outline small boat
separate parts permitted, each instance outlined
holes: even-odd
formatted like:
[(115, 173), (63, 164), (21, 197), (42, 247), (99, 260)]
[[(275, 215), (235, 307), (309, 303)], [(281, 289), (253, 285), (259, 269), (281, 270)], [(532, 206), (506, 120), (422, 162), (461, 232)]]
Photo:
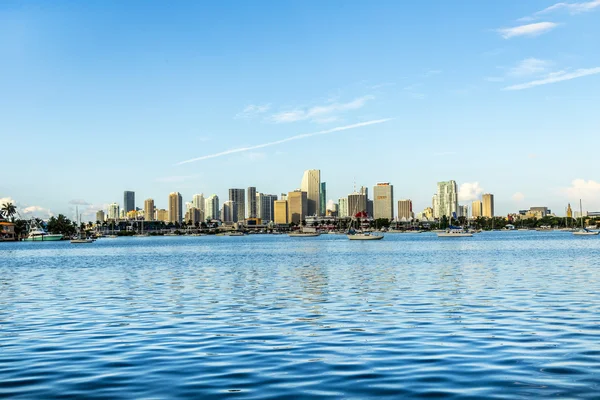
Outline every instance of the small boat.
[(111, 234), (109, 235), (104, 236), (107, 238), (117, 238), (118, 236), (119, 235)]
[(595, 236), (600, 234), (600, 232), (596, 231), (591, 231), (588, 229), (584, 227), (583, 215), (582, 208), (582, 203), (580, 198), (580, 205), (581, 225), (581, 229), (577, 230), (578, 231), (573, 232), (573, 235), (582, 236)]
[(348, 233), (347, 236), (349, 240), (380, 240), (384, 238), (383, 234), (374, 233), (370, 232), (356, 232), (354, 233)]
[(245, 236), (244, 232), (237, 231), (233, 231), (231, 232), (227, 232), (223, 235), (226, 236)]
[(50, 234), (45, 230), (41, 226), (33, 217), (29, 222), (30, 226), (28, 236), (22, 240), (27, 241), (57, 241), (63, 238), (63, 234)]
[(470, 232), (466, 231), (461, 227), (457, 227), (449, 226), (451, 227), (444, 232), (437, 233), (438, 238), (439, 237), (445, 237), (443, 238), (450, 237), (456, 238), (459, 237), (471, 237), (474, 235)]
[(318, 232), (309, 232), (301, 231), (297, 231), (295, 232), (291, 232), (287, 235), (290, 237), (316, 237), (320, 236), (320, 233)]
[(72, 238), (69, 243), (76, 244), (80, 244), (93, 243), (94, 241), (93, 239), (87, 238), (86, 238), (84, 234), (83, 236), (80, 227), (80, 217), (78, 212), (78, 208), (76, 206), (77, 218), (77, 233), (76, 237)]

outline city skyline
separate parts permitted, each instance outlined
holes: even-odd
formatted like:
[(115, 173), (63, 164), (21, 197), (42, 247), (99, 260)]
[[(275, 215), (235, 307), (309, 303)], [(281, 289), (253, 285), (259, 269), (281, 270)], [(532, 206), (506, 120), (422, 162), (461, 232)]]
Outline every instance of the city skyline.
[[(262, 193), (286, 193), (297, 188), (304, 170), (318, 168), (327, 183), (327, 201), (351, 194), (353, 182), (370, 187), (381, 181), (395, 184), (395, 198), (411, 198), (415, 212), (430, 205), (436, 182), (456, 180), (460, 205), (468, 205), (484, 192), (493, 193), (498, 216), (533, 206), (546, 206), (559, 213), (582, 198), (585, 210), (600, 210), (600, 177), (590, 165), (594, 155), (580, 154), (579, 145), (594, 149), (600, 142), (596, 106), (600, 99), (600, 56), (595, 39), (600, 35), (600, 8), (589, 2), (573, 2), (568, 8), (546, 0), (490, 3), (396, 2), (333, 4), (317, 2), (241, 5), (232, 9), (223, 4), (188, 3), (173, 8), (165, 4), (103, 3), (3, 3), (0, 7), (0, 27), (8, 41), (0, 41), (3, 118), (0, 124), (7, 146), (3, 152), (3, 165), (10, 169), (0, 182), (0, 201), (13, 201), (24, 216), (74, 215), (76, 205), (88, 220), (115, 201), (121, 204), (125, 190), (135, 191), (138, 208), (142, 199), (153, 198), (158, 208), (167, 209), (166, 195), (177, 190), (187, 201), (196, 193), (216, 193), (225, 202), (229, 188), (255, 187)], [(239, 21), (254, 21), (252, 28)]]

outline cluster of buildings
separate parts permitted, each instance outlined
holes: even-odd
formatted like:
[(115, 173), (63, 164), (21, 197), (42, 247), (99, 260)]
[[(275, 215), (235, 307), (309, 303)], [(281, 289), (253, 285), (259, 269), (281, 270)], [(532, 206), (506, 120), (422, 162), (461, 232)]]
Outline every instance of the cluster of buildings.
[[(168, 197), (168, 207), (164, 209), (157, 208), (153, 199), (145, 199), (143, 208), (136, 208), (135, 203), (135, 193), (131, 191), (124, 191), (123, 208), (117, 203), (110, 204), (107, 211), (97, 211), (96, 221), (117, 220), (131, 220), (162, 221), (166, 223), (190, 223), (194, 225), (207, 221), (219, 221), (225, 224), (242, 223), (249, 226), (271, 223), (278, 225), (293, 224), (300, 224), (308, 218), (321, 217), (349, 218), (354, 217), (380, 219), (386, 219), (390, 221), (431, 220), (447, 217), (469, 216), (467, 205), (459, 205), (456, 181), (438, 182), (437, 192), (433, 197), (432, 206), (415, 215), (411, 199), (394, 200), (394, 188), (390, 182), (379, 182), (373, 188), (372, 197), (369, 196), (369, 188), (363, 186), (344, 197), (338, 199), (337, 203), (326, 201), (327, 187), (326, 182), (321, 182), (321, 171), (316, 169), (304, 171), (299, 188), (279, 195), (258, 192), (256, 187), (229, 189), (228, 200), (221, 202), (216, 193), (206, 197), (202, 194), (195, 194), (190, 201), (184, 202), (182, 196), (179, 192), (170, 193)], [(480, 200), (471, 203), (472, 217), (490, 217), (494, 215), (494, 195), (485, 193)]]

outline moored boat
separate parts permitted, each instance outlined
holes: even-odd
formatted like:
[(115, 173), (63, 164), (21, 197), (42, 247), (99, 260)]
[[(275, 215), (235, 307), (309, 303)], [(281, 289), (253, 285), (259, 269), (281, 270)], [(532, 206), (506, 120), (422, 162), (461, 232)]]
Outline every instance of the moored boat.
[(461, 227), (454, 227), (452, 226), (444, 232), (437, 233), (437, 236), (446, 238), (451, 237), (455, 238), (462, 237), (472, 237), (473, 235), (472, 233), (465, 230)]
[(57, 241), (63, 238), (63, 234), (51, 234), (44, 230), (40, 224), (36, 220), (32, 218), (30, 221), (30, 226), (29, 230), (28, 235), (23, 241)]

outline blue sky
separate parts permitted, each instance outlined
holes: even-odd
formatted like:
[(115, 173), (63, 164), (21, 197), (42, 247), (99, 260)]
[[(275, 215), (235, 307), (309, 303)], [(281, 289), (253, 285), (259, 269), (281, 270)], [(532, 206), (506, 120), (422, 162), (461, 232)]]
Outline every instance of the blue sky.
[[(398, 1), (347, 1), (181, 2), (174, 5), (163, 2), (132, 1), (40, 2), (5, 1), (0, 4), (0, 134), (3, 145), (0, 198), (11, 198), (24, 210), (42, 215), (61, 212), (73, 215), (73, 202), (89, 213), (113, 201), (122, 202), (124, 190), (135, 190), (137, 206), (151, 196), (159, 207), (166, 207), (169, 192), (180, 191), (188, 202), (194, 193), (217, 194), (224, 200), (230, 187), (256, 186), (259, 191), (278, 194), (298, 188), (304, 169), (318, 168), (328, 185), (328, 199), (350, 194), (354, 183), (371, 187), (380, 180), (393, 183), (396, 198), (412, 198), (416, 212), (429, 205), (438, 181), (453, 179), (461, 185), (464, 204), (486, 191), (495, 194), (498, 215), (543, 204), (562, 214), (567, 202), (582, 198), (587, 209), (600, 210), (600, 167), (596, 166), (600, 126), (600, 51), (600, 1), (564, 2), (531, 0), (494, 2)], [(287, 142), (282, 139), (316, 132)]]

